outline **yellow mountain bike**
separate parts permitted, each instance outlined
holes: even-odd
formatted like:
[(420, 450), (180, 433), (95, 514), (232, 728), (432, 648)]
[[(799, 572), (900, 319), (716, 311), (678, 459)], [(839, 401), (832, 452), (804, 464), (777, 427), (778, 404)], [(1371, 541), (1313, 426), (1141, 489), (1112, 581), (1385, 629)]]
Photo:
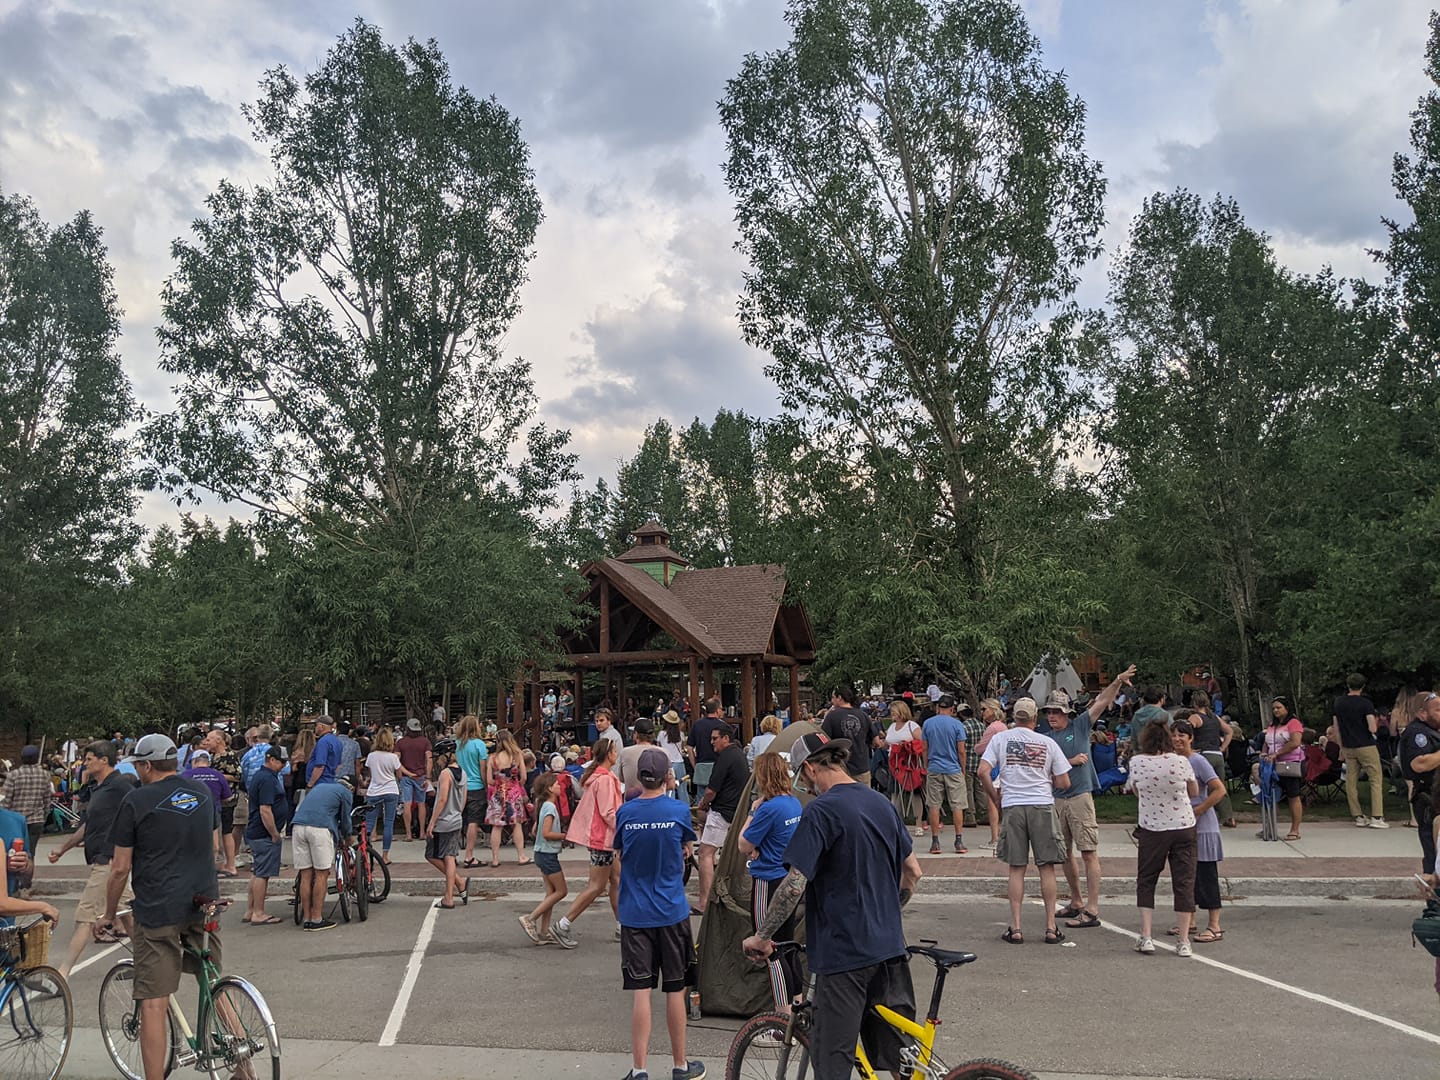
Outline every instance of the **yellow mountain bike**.
[[(929, 1009), (923, 1025), (880, 1003), (873, 1012), (907, 1039), (902, 1055), (912, 1077), (927, 1080), (1035, 1080), (1032, 1074), (1014, 1065), (999, 1060), (977, 1059), (949, 1068), (933, 1051), (939, 1022), (938, 1014), (948, 971), (978, 959), (974, 954), (937, 948), (935, 942), (927, 940), (906, 949), (911, 956), (923, 956), (934, 964), (936, 971)], [(727, 1057), (726, 1080), (805, 1080), (812, 1075), (809, 1048), (814, 978), (812, 974), (805, 1000), (795, 1005), (791, 1014), (763, 1013), (749, 1019), (736, 1034)], [(858, 1040), (855, 1049), (855, 1065), (861, 1080), (879, 1080)], [(803, 951), (804, 946), (795, 942), (774, 942), (777, 953), (792, 950)]]

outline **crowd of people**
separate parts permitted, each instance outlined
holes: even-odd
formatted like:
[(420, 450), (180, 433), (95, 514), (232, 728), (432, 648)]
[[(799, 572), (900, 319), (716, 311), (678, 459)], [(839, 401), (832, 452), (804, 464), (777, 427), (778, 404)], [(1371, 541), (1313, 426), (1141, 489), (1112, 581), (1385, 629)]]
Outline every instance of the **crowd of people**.
[[(817, 975), (812, 1043), (820, 1077), (838, 1069), (870, 1003), (913, 1004), (898, 913), (923, 873), (914, 841), (928, 836), (928, 854), (967, 853), (965, 829), (988, 828), (987, 848), (1008, 868), (1007, 944), (1025, 944), (1022, 910), (1028, 866), (1039, 872), (1048, 945), (1101, 923), (1102, 872), (1095, 795), (1117, 784), (1137, 796), (1135, 828), (1139, 953), (1154, 953), (1156, 885), (1169, 866), (1177, 955), (1222, 940), (1222, 828), (1236, 822), (1225, 777), (1248, 740), (1203, 688), (1175, 709), (1157, 687), (1134, 692), (1132, 666), (1091, 698), (1075, 702), (1061, 689), (1036, 699), (1020, 692), (969, 704), (942, 690), (860, 701), (850, 687), (837, 686), (805, 735), (772, 748), (787, 724), (810, 716), (766, 715), (747, 744), (719, 698), (709, 698), (692, 723), (683, 702), (670, 701), (624, 725), (607, 706), (595, 711), (592, 745), (569, 745), (540, 761), (509, 732), (467, 714), (451, 725), (439, 708), (429, 721), (358, 730), (320, 714), (283, 742), (269, 723), (236, 734), (217, 724), (176, 744), (164, 735), (98, 740), (76, 750), (76, 764), (41, 765), (38, 747), (27, 747), (1, 785), (0, 838), (23, 837), (26, 856), (10, 859), (0, 915), (56, 912), (22, 894), (58, 784), (74, 785), (84, 822), (47, 852), (51, 862), (82, 846), (89, 869), (62, 973), (70, 971), (92, 938), (124, 931), (137, 941), (136, 993), (148, 1018), (178, 978), (178, 945), (196, 926), (175, 896), (212, 895), (248, 854), (251, 874), (244, 923), (278, 925), (265, 903), (288, 835), (306, 932), (332, 929), (323, 909), (338, 845), (353, 842), (353, 807), (363, 800), (368, 827), (387, 863), (397, 842), (424, 842), (424, 857), (444, 878), (441, 909), (465, 904), (488, 829), (489, 865), (497, 867), (506, 841), (543, 881), (543, 897), (518, 923), (534, 944), (579, 948), (581, 917), (607, 895), (626, 988), (633, 991), (634, 1077), (645, 1080), (652, 988), (663, 991), (676, 1080), (703, 1077), (704, 1066), (685, 1057), (685, 990), (695, 982), (691, 921), (711, 903), (718, 856), (733, 831), (751, 878), (752, 934), (743, 949), (766, 967), (776, 1008), (786, 1010), (802, 990), (794, 954), (776, 955), (771, 943), (790, 937), (803, 899), (809, 968)], [(1291, 839), (1300, 836), (1299, 783), (1309, 745), (1342, 760), (1355, 825), (1384, 829), (1382, 717), (1353, 675), (1324, 735), (1313, 739), (1283, 697), (1253, 741), (1254, 780), (1291, 805)], [(1426, 874), (1434, 875), (1434, 776), (1440, 773), (1440, 697), (1428, 693), (1407, 704), (1405, 727), (1394, 742), (1416, 816)], [(559, 857), (566, 846), (585, 852), (586, 886), (571, 899)], [(896, 1058), (884, 1032), (867, 1030), (877, 1068)], [(1369, 814), (1360, 812), (1358, 776), (1370, 780)], [(698, 872), (696, 900), (686, 897), (687, 864)]]

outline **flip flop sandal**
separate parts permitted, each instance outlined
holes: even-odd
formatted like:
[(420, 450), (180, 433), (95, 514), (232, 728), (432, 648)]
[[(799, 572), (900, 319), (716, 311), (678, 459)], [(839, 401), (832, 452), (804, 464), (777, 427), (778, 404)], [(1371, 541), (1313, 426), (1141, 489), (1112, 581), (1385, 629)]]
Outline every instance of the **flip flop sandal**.
[(1101, 926), (1101, 921), (1097, 914), (1092, 913), (1082, 910), (1079, 918), (1067, 921), (1066, 926), (1070, 928), (1091, 928)]
[(1061, 944), (1066, 938), (1063, 932), (1058, 927), (1051, 929), (1047, 928), (1045, 935), (1045, 943), (1050, 944)]
[(472, 858), (468, 858), (463, 861), (462, 866), (464, 868), (474, 868), (479, 866), (480, 864), (479, 860)]
[(1291, 842), (1298, 841), (1302, 838), (1300, 834), (1295, 832), (1292, 832), (1287, 834), (1284, 838), (1286, 842)]
[(252, 926), (273, 925), (277, 925), (286, 921), (275, 915), (268, 915), (264, 918), (259, 920), (244, 920), (247, 924)]
[(1166, 931), (1167, 936), (1178, 937), (1180, 932), (1178, 926), (1175, 926)]
[(1024, 943), (1023, 933), (1017, 928), (1007, 927), (1006, 931), (1002, 935), (1002, 940), (1010, 944), (1019, 945)]
[(1084, 909), (1074, 905), (1069, 905), (1063, 909), (1056, 911), (1054, 917), (1057, 919), (1067, 919), (1076, 917), (1082, 914)]
[(1207, 928), (1191, 938), (1192, 943), (1211, 943), (1223, 940), (1224, 934), (1224, 930), (1216, 931), (1212, 931)]

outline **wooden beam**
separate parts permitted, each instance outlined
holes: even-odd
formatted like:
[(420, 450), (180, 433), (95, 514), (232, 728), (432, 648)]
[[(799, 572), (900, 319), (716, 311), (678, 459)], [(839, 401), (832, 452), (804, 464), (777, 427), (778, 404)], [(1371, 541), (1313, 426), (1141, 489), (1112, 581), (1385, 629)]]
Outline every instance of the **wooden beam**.
[(800, 675), (799, 666), (795, 665), (789, 668), (790, 694), (790, 700), (788, 706), (792, 722), (795, 720), (799, 703), (799, 693)]
[(584, 653), (572, 654), (566, 657), (563, 666), (577, 668), (600, 668), (612, 665), (655, 663), (681, 663), (695, 658), (695, 654), (688, 650), (641, 650), (628, 652), (615, 652), (607, 654), (593, 653)]
[(763, 663), (772, 666), (795, 666), (799, 663), (796, 658), (781, 654), (767, 653), (761, 658)]
[(602, 578), (600, 584), (599, 627), (599, 652), (604, 656), (611, 651), (610, 627), (611, 609), (610, 581), (606, 578)]
[[(647, 616), (674, 639), (693, 648), (696, 652), (703, 656), (711, 655), (709, 648), (695, 638), (693, 629), (685, 626), (675, 620), (667, 611), (651, 602), (650, 598), (639, 592), (631, 593), (625, 590), (622, 583), (613, 583), (615, 588), (619, 588), (627, 600), (644, 611)], [(598, 567), (601, 580), (609, 582), (609, 579), (603, 564), (591, 564)], [(657, 587), (663, 587), (656, 582)]]
[(755, 673), (753, 660), (747, 658), (741, 661), (740, 680), (740, 716), (744, 741), (748, 743), (754, 737), (755, 719)]

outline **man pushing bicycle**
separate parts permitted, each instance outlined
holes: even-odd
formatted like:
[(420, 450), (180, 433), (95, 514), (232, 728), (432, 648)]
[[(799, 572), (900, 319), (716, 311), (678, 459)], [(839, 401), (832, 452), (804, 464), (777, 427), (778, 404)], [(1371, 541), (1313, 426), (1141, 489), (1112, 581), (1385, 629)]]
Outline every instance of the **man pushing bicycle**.
[(903, 1067), (901, 1035), (878, 1018), (871, 1007), (882, 1003), (913, 1020), (915, 1001), (900, 913), (923, 873), (904, 824), (888, 798), (853, 780), (846, 766), (852, 748), (849, 741), (813, 733), (798, 739), (791, 749), (791, 763), (815, 797), (806, 808), (782, 859), (790, 871), (772, 898), (762, 925), (742, 946), (749, 959), (764, 960), (773, 950), (773, 938), (803, 896), (806, 903), (806, 941), (808, 962), (815, 979), (811, 1052), (816, 1080), (846, 1080), (852, 1073), (857, 1036), (876, 1070), (898, 1071)]
[[(194, 970), (194, 961), (185, 950), (186, 943), (198, 948), (205, 931), (205, 915), (195, 907), (196, 896), (218, 896), (214, 851), (219, 847), (220, 811), (206, 785), (179, 777), (177, 745), (162, 733), (142, 736), (129, 759), (142, 783), (121, 802), (112, 831), (113, 844), (104, 915), (93, 927), (97, 941), (114, 940), (118, 907), (128, 878), (133, 888), (134, 999), (140, 1002), (140, 1039), (145, 1080), (164, 1080), (168, 1042), (168, 1000), (179, 988), (182, 970)], [(221, 949), (218, 932), (209, 934), (210, 957), (219, 968)]]

